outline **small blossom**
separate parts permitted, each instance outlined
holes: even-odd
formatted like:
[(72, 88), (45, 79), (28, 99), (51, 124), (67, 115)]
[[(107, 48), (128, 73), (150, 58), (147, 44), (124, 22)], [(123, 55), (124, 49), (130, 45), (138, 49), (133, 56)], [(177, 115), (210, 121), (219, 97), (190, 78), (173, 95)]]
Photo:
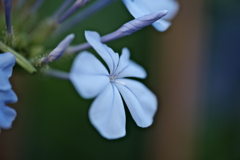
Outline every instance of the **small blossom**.
[(70, 74), (70, 79), (81, 96), (85, 98), (90, 98), (97, 97), (92, 104), (90, 108), (89, 115), (91, 123), (95, 126), (102, 136), (108, 139), (114, 139), (122, 137), (126, 134), (125, 128), (126, 120), (125, 112), (123, 102), (120, 94), (121, 94), (134, 120), (139, 127), (147, 127), (151, 125), (153, 121), (153, 117), (157, 108), (157, 100), (154, 94), (146, 87), (141, 83), (135, 80), (127, 79), (125, 77), (146, 78), (146, 73), (144, 69), (133, 61), (129, 60), (130, 54), (127, 48), (123, 48), (121, 57), (106, 45), (101, 43), (99, 34), (95, 32), (86, 31), (85, 34), (87, 40), (107, 64), (109, 72), (104, 66), (94, 55), (86, 51), (79, 54), (74, 61)]
[(66, 37), (65, 38), (65, 39), (61, 41), (58, 45), (47, 57), (43, 58), (42, 63), (45, 64), (49, 63), (50, 62), (54, 61), (58, 59), (63, 55), (70, 44), (74, 38), (75, 37), (74, 34), (71, 34)]
[(6, 103), (13, 103), (17, 102), (17, 97), (16, 95), (11, 88), (11, 85), (8, 79), (12, 74), (12, 69), (15, 64), (15, 57), (10, 53), (2, 53), (4, 54), (0, 54), (0, 128), (7, 129), (11, 128), (12, 124), (12, 121), (15, 119), (16, 115), (16, 111), (13, 109), (7, 106), (6, 107)]
[(171, 22), (170, 22), (174, 17), (178, 11), (179, 7), (179, 5), (177, 1), (173, 0), (136, 0), (132, 1), (128, 0), (123, 0), (123, 2), (131, 14), (136, 18), (140, 17), (144, 15), (148, 14), (162, 10), (168, 10), (169, 12), (169, 14), (161, 19), (152, 24), (157, 30), (162, 32), (168, 29), (171, 24)]

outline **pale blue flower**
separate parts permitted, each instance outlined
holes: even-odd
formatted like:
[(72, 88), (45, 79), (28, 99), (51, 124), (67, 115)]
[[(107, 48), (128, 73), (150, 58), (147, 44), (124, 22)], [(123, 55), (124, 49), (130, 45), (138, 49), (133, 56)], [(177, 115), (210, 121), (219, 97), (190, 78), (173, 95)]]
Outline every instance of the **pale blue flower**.
[(122, 137), (126, 134), (125, 128), (126, 120), (124, 105), (121, 96), (122, 96), (134, 120), (139, 127), (147, 127), (151, 125), (153, 121), (153, 117), (157, 109), (157, 100), (155, 95), (146, 87), (141, 83), (135, 80), (127, 79), (124, 77), (146, 78), (146, 71), (140, 66), (129, 59), (130, 55), (128, 49), (124, 48), (120, 57), (119, 55), (106, 45), (101, 43), (99, 34), (95, 32), (86, 31), (85, 34), (87, 40), (106, 63), (109, 70), (107, 70), (103, 64), (92, 54), (86, 51), (80, 53), (76, 58), (73, 64), (70, 74), (70, 79), (81, 96), (85, 98), (91, 98), (96, 97), (90, 108), (89, 115), (91, 123), (95, 126), (102, 136), (108, 139), (114, 139)]
[(173, 0), (136, 0), (132, 1), (128, 0), (123, 0), (124, 3), (127, 8), (132, 15), (136, 18), (141, 17), (141, 16), (156, 12), (163, 10), (168, 10), (169, 13), (165, 16), (157, 21), (153, 23), (153, 25), (157, 30), (162, 32), (168, 29), (171, 24), (171, 22), (170, 22), (175, 16), (179, 9), (179, 4), (177, 1)]
[(12, 69), (15, 64), (15, 57), (10, 53), (2, 53), (4, 54), (0, 54), (0, 128), (7, 129), (11, 128), (12, 122), (15, 119), (16, 115), (16, 111), (13, 109), (7, 106), (6, 107), (6, 103), (12, 103), (17, 102), (17, 97), (16, 95), (11, 88), (11, 85), (9, 81), (9, 78), (12, 74)]

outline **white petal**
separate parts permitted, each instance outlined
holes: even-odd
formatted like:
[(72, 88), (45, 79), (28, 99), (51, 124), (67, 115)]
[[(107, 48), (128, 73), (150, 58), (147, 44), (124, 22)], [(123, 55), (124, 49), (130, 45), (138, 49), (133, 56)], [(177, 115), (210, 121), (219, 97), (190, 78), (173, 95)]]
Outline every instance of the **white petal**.
[(142, 78), (146, 78), (146, 74), (147, 76), (146, 72), (143, 67), (142, 67), (136, 63), (130, 60), (129, 63), (130, 64), (126, 67), (120, 72), (119, 73), (117, 78), (130, 77)]
[(161, 19), (157, 21), (152, 24), (155, 28), (156, 29), (161, 32), (167, 31), (166, 30), (171, 26), (171, 22), (168, 21), (163, 19)]
[(106, 88), (94, 101), (89, 111), (89, 115), (91, 123), (95, 126), (102, 136), (108, 139), (114, 139), (119, 138), (125, 136), (126, 133), (125, 128), (126, 120), (124, 108), (122, 100), (120, 95), (117, 89), (114, 85), (110, 84), (106, 87)]
[(107, 70), (103, 65), (95, 56), (88, 52), (85, 51), (81, 53), (76, 57), (72, 67), (69, 75), (72, 82), (76, 89), (82, 97), (87, 98), (92, 98), (94, 97), (101, 92), (102, 89), (106, 87), (110, 80), (109, 79), (109, 74)]
[[(179, 4), (177, 1), (173, 0), (140, 0), (132, 2), (132, 1), (127, 0), (123, 0), (124, 3), (131, 14), (136, 18), (140, 17), (144, 15), (156, 12), (163, 10), (168, 10), (168, 14), (158, 21), (160, 21), (162, 22), (159, 22), (160, 24), (154, 24), (154, 27), (159, 31), (164, 31), (169, 27), (171, 23), (169, 22), (168, 21), (174, 18), (177, 13), (179, 9)], [(161, 23), (162, 26), (164, 27), (161, 28), (159, 27)], [(165, 23), (163, 22), (160, 20), (165, 20)], [(168, 23), (168, 24), (166, 23), (167, 21)]]
[(5, 104), (0, 103), (0, 128), (7, 129), (11, 128), (12, 125), (12, 121), (15, 119), (16, 115), (17, 115), (15, 110), (11, 108), (4, 105)]
[(122, 50), (122, 54), (121, 54), (118, 66), (116, 72), (117, 73), (121, 72), (121, 71), (129, 65), (130, 52), (129, 51), (127, 48), (123, 48)]
[(152, 124), (154, 115), (157, 109), (157, 99), (155, 95), (147, 88), (143, 84), (139, 82), (134, 80), (124, 79), (118, 79), (114, 85), (116, 85), (125, 101), (128, 107), (133, 118), (139, 127), (147, 127), (151, 125)]
[(110, 72), (111, 75), (116, 68), (118, 64), (119, 56), (119, 55), (113, 51), (113, 50), (106, 45), (101, 43), (100, 37), (98, 33), (97, 32), (89, 31), (85, 31), (85, 36), (87, 40), (90, 44), (103, 59), (105, 61), (109, 68)]
[(137, 18), (150, 13), (146, 7), (142, 6), (141, 1), (138, 2), (136, 1), (123, 0), (123, 2), (127, 8), (134, 18)]

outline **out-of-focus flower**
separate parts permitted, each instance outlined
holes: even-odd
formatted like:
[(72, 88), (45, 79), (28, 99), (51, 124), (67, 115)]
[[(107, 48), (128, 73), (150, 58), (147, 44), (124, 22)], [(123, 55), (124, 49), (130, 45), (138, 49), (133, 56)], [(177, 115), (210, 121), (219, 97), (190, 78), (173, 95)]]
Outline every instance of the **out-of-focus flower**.
[(12, 121), (15, 119), (16, 115), (16, 111), (13, 109), (7, 106), (6, 107), (6, 103), (13, 103), (17, 102), (17, 97), (16, 95), (11, 88), (11, 85), (8, 79), (12, 74), (12, 69), (15, 64), (15, 58), (10, 52), (6, 53), (0, 54), (0, 128), (7, 129), (11, 128), (12, 124)]
[(179, 7), (179, 3), (177, 1), (173, 0), (133, 0), (135, 1), (127, 0), (123, 0), (123, 2), (131, 14), (136, 18), (141, 17), (141, 16), (156, 12), (163, 10), (168, 10), (169, 12), (167, 15), (157, 21), (153, 23), (153, 25), (157, 30), (162, 32), (168, 29), (171, 24), (171, 22), (170, 22), (174, 17), (178, 11)]
[(122, 54), (119, 59), (119, 55), (106, 45), (101, 43), (99, 34), (95, 32), (86, 31), (85, 34), (87, 40), (107, 64), (109, 72), (104, 66), (95, 56), (88, 52), (84, 51), (77, 56), (73, 64), (70, 74), (70, 79), (81, 96), (85, 98), (90, 98), (97, 97), (92, 104), (89, 113), (91, 123), (95, 126), (102, 136), (108, 139), (114, 139), (122, 137), (126, 134), (125, 128), (126, 120), (123, 102), (120, 94), (121, 94), (134, 120), (139, 127), (147, 127), (151, 125), (153, 121), (153, 117), (157, 108), (157, 100), (154, 94), (146, 87), (141, 83), (135, 80), (127, 79), (124, 77), (146, 78), (146, 71), (140, 66), (129, 59), (130, 55), (129, 51), (125, 47), (122, 51)]

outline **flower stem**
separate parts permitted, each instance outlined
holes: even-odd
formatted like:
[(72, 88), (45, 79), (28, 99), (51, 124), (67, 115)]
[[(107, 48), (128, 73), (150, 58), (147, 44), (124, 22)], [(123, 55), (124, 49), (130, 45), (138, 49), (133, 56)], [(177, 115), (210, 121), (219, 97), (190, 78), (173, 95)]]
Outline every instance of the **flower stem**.
[(0, 49), (4, 52), (9, 52), (13, 54), (15, 56), (17, 64), (18, 64), (27, 71), (32, 74), (37, 72), (36, 68), (27, 60), (21, 55), (11, 48), (3, 43), (3, 42), (0, 41)]

